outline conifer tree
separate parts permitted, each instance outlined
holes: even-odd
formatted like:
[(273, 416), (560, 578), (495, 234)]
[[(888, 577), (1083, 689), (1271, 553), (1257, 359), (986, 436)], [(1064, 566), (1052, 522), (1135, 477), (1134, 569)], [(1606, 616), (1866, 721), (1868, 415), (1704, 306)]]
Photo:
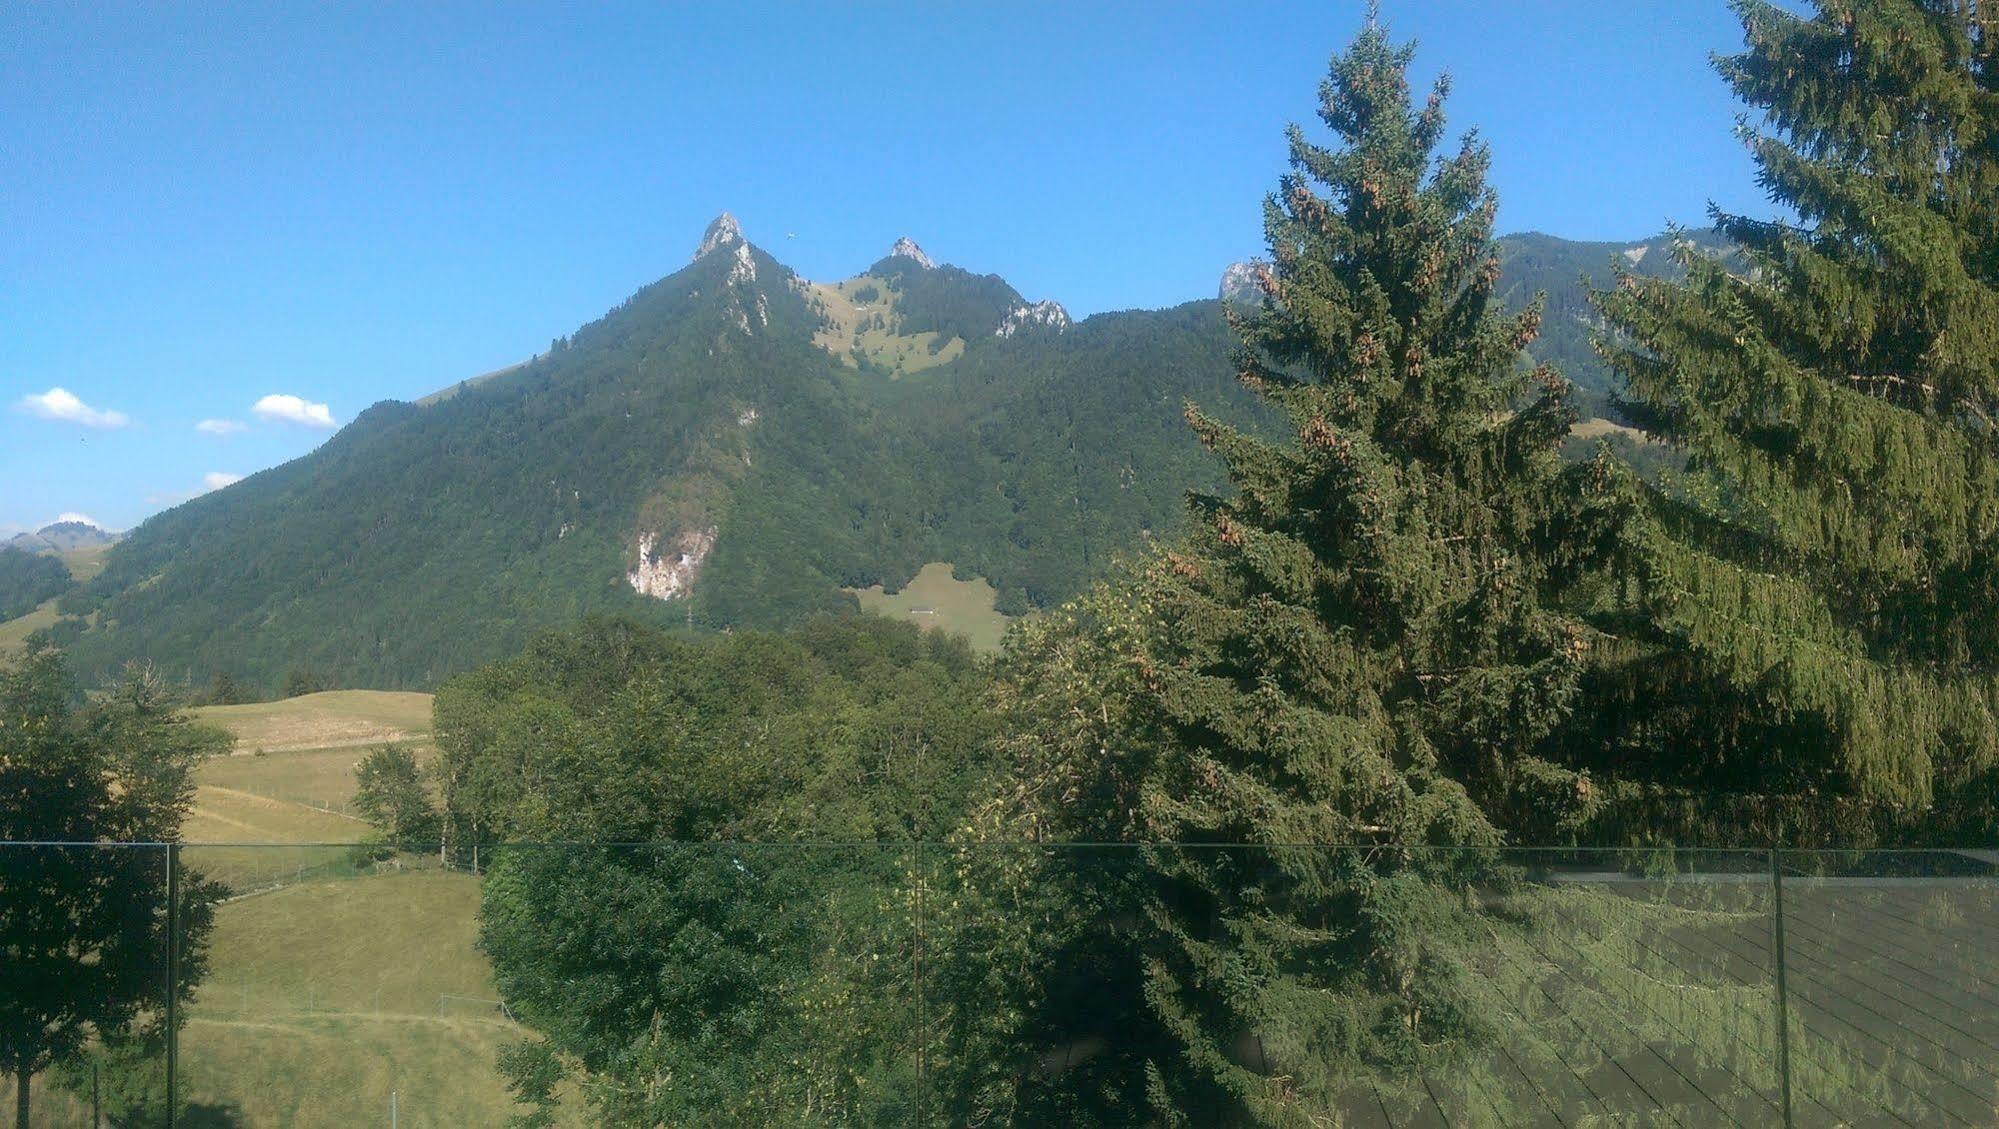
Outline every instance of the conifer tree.
[(1189, 405), (1192, 430), (1225, 463), (1233, 493), (1192, 498), (1197, 532), (1133, 577), (1022, 635), (1001, 678), (1001, 707), (1017, 727), (1047, 726), (1010, 746), (1022, 758), (1018, 811), (1040, 834), (1132, 837), (1152, 843), (1134, 931), (1146, 1021), (1113, 1033), (1113, 1052), (1138, 1048), (1145, 1100), (1165, 1123), (1269, 1124), (1326, 1116), (1359, 1063), (1405, 1065), (1479, 1033), (1482, 1007), (1457, 955), (1471, 940), (1467, 893), (1511, 824), (1557, 822), (1588, 805), (1587, 782), (1539, 757), (1542, 743), (1567, 720), (1590, 649), (1586, 627), (1563, 609), (1597, 523), (1557, 456), (1573, 417), (1557, 374), (1517, 366), (1539, 323), (1539, 305), (1509, 316), (1491, 306), (1497, 271), (1487, 150), (1474, 135), (1442, 154), (1444, 82), (1416, 106), (1405, 73), (1413, 54), (1371, 20), (1322, 84), (1320, 116), (1341, 143), (1330, 149), (1290, 130), (1291, 171), (1264, 205), (1271, 262), (1260, 273), (1261, 305), (1238, 316), (1240, 378), (1288, 421), (1292, 433), (1275, 439), (1233, 428)]
[(1683, 284), (1626, 275), (1598, 301), (1618, 335), (1602, 350), (1627, 383), (1634, 410), (1690, 456), (1690, 474), (1670, 487), (1647, 489), (1625, 536), (1625, 566), (1641, 613), (1628, 632), (1623, 673), (1602, 705), (1604, 747), (1703, 787), (1788, 796), (1799, 814), (1820, 806), (1801, 797), (1854, 796), (1949, 834), (1993, 833), (1994, 758), (1999, 752), (1999, 168), (1999, 11), (1975, 0), (1838, 0), (1806, 19), (1759, 0), (1738, 0), (1748, 49), (1717, 64), (1737, 95), (1764, 114), (1766, 132), (1743, 125), (1766, 190), (1798, 218), (1763, 221), (1715, 211), (1716, 224), (1738, 249), (1725, 259), (1681, 250), (1689, 272)]

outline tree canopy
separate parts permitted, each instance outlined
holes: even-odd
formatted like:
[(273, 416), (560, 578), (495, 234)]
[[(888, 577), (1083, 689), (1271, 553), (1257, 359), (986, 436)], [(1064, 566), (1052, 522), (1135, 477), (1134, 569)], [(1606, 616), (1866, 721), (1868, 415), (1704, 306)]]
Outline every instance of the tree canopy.
[[(226, 735), (188, 723), (158, 675), (136, 668), (96, 700), (85, 702), (59, 652), (33, 644), (17, 668), (0, 668), (0, 967), (0, 1067), (16, 1080), (17, 1126), (30, 1125), (30, 1079), (91, 1050), (158, 1049), (165, 1034), (167, 991), (186, 1001), (205, 970), (205, 946), (218, 890), (195, 874), (177, 875), (178, 896), (169, 904), (167, 844), (174, 843), (193, 796), (192, 769), (199, 759), (226, 746)], [(178, 948), (169, 989), (168, 930)]]
[(1744, 130), (1770, 195), (1797, 215), (1795, 222), (1715, 214), (1739, 264), (1683, 246), (1684, 282), (1625, 276), (1599, 302), (1614, 330), (1604, 352), (1627, 383), (1633, 412), (1689, 454), (1688, 474), (1647, 488), (1622, 541), (1623, 567), (1642, 605), (1624, 633), (1623, 672), (1601, 712), (1602, 746), (1631, 763), (1683, 774), (1704, 790), (1856, 797), (1963, 834), (1991, 835), (1999, 741), (1999, 212), (1999, 73), (1990, 12), (1974, 4), (1896, 0), (1828, 3), (1810, 17), (1750, 0), (1738, 3), (1748, 49), (1718, 63), (1724, 79), (1764, 120)]

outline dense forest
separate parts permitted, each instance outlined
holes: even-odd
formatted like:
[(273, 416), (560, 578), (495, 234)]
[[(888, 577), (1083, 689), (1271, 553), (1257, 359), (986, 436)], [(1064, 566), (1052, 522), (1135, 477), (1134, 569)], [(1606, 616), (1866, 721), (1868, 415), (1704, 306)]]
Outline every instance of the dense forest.
[[(540, 1124), (570, 1081), (605, 1123), (769, 1124), (779, 1109), (837, 1123), (1306, 1125), (1339, 1119), (1357, 1086), (1385, 1109), (1415, 1068), (1457, 1065), (1505, 1038), (1508, 1020), (1479, 989), (1481, 951), (1507, 930), (1508, 844), (1988, 844), (1999, 838), (1999, 439), (1999, 282), (1989, 206), (1999, 153), (1958, 139), (1997, 137), (1990, 30), (1894, 0), (1807, 18), (1745, 2), (1746, 51), (1719, 64), (1738, 94), (1777, 124), (1754, 149), (1794, 226), (1717, 215), (1715, 235), (1653, 247), (1674, 269), (1617, 269), (1582, 311), (1623, 399), (1683, 457), (1668, 471), (1641, 475), (1609, 447), (1565, 457), (1578, 391), (1535, 347), (1550, 309), (1504, 288), (1482, 144), (1445, 144), (1442, 88), (1418, 102), (1405, 77), (1412, 56), (1373, 21), (1333, 64), (1319, 111), (1333, 145), (1293, 130), (1290, 169), (1265, 205), (1270, 254), (1254, 305), (1233, 304), (1231, 368), (1252, 404), (1197, 383), (1178, 425), (1220, 472), (1145, 549), (1063, 579), (1081, 593), (1015, 628), (996, 663), (903, 625), (832, 615), (778, 633), (674, 634), (636, 623), (594, 620), (446, 683), (437, 697), (439, 768), (402, 789), (461, 863), (484, 868), (483, 939), (507, 995), (547, 1038), (509, 1053), (507, 1070)], [(1073, 355), (1115, 372), (1120, 351), (1179, 332), (1200, 341), (1216, 312), (1199, 304), (966, 359), (894, 390), (883, 425), (959, 427), (1004, 461), (1004, 421), (1072, 410), (1035, 386)], [(1150, 488), (1078, 463), (1045, 497)], [(1112, 385), (1068, 427), (1105, 428), (1127, 395)], [(931, 380), (958, 390), (950, 417), (921, 402)], [(575, 850), (529, 844), (578, 839), (659, 844)], [(1145, 416), (1124, 444), (1164, 442)]]
[(23, 549), (0, 548), (0, 620), (11, 619), (25, 614), (44, 602), (65, 592), (72, 585), (72, 577), (67, 567), (54, 555)]

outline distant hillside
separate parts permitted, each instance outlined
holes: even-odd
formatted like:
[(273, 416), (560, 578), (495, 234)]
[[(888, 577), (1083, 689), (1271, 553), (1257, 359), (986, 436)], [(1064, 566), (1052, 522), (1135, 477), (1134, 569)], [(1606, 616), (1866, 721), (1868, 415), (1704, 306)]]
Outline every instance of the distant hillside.
[(0, 663), (8, 660), (34, 631), (59, 627), (56, 600), (99, 573), (106, 551), (123, 536), (83, 521), (65, 520), (0, 541)]
[(26, 615), (39, 605), (55, 598), (69, 589), (73, 582), (70, 572), (55, 555), (8, 546), (0, 548), (0, 623)]
[[(1610, 287), (1617, 265), (1642, 275), (1675, 278), (1684, 274), (1673, 258), (1672, 238), (1664, 234), (1634, 243), (1571, 241), (1533, 231), (1499, 238), (1502, 272), (1497, 295), (1509, 308), (1522, 306), (1539, 290), (1548, 297), (1540, 338), (1528, 348), (1531, 360), (1555, 364), (1582, 392), (1581, 405), (1591, 414), (1603, 414), (1614, 390), (1613, 376), (1591, 349), (1590, 336), (1601, 328), (1588, 303), (1589, 289)], [(1686, 232), (1684, 237), (1704, 250), (1720, 250), (1723, 242), (1709, 229)]]
[[(907, 239), (861, 274), (835, 283), (808, 282), (757, 248), (724, 215), (705, 234), (692, 261), (533, 359), (412, 403), (377, 403), (315, 452), (155, 516), (110, 551), (101, 575), (61, 597), (55, 630), (85, 670), (100, 675), (144, 655), (200, 685), (220, 671), (268, 692), (295, 670), (331, 685), (415, 689), (522, 646), (533, 632), (601, 612), (693, 627), (785, 624), (811, 611), (857, 607), (852, 590), (896, 591), (934, 561), (993, 585), (998, 613), (1019, 615), (1073, 596), (1120, 553), (1180, 529), (1186, 491), (1218, 485), (1219, 468), (1190, 438), (1180, 416), (1186, 400), (1254, 427), (1268, 419), (1232, 378), (1231, 341), (1216, 300), (1072, 320), (1056, 302), (1030, 301), (1000, 278), (936, 264)], [(1664, 244), (1577, 244), (1530, 234), (1503, 240), (1505, 299), (1549, 290), (1549, 330), (1536, 348), (1589, 388), (1605, 385), (1587, 352), (1581, 274), (1607, 279), (1612, 254), (1649, 271), (1665, 260)]]
[(122, 534), (105, 530), (86, 521), (66, 520), (52, 523), (32, 532), (21, 533), (0, 541), (0, 549), (18, 549), (36, 552), (48, 551), (61, 552), (107, 546), (119, 540)]

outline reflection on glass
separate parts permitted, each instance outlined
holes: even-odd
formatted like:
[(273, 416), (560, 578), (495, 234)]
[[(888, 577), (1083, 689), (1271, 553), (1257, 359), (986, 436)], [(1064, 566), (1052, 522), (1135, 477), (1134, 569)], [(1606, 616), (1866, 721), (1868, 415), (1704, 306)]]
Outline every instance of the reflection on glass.
[[(36, 1126), (163, 1125), (170, 1100), (179, 1125), (494, 1125), (525, 1114), (552, 1124), (1131, 1125), (1170, 1110), (1199, 1123), (1225, 1122), (1243, 1112), (1347, 1125), (1656, 1123), (1761, 1125), (1826, 1124), (1990, 1122), (1999, 1065), (1999, 879), (1985, 859), (1946, 852), (1473, 851), (1219, 845), (938, 845), (598, 844), (485, 846), (478, 865), (346, 846), (0, 846), (0, 926), (10, 974), (0, 980), (0, 1055), (29, 1064), (28, 1121)], [(185, 992), (168, 1008), (170, 974)]]

